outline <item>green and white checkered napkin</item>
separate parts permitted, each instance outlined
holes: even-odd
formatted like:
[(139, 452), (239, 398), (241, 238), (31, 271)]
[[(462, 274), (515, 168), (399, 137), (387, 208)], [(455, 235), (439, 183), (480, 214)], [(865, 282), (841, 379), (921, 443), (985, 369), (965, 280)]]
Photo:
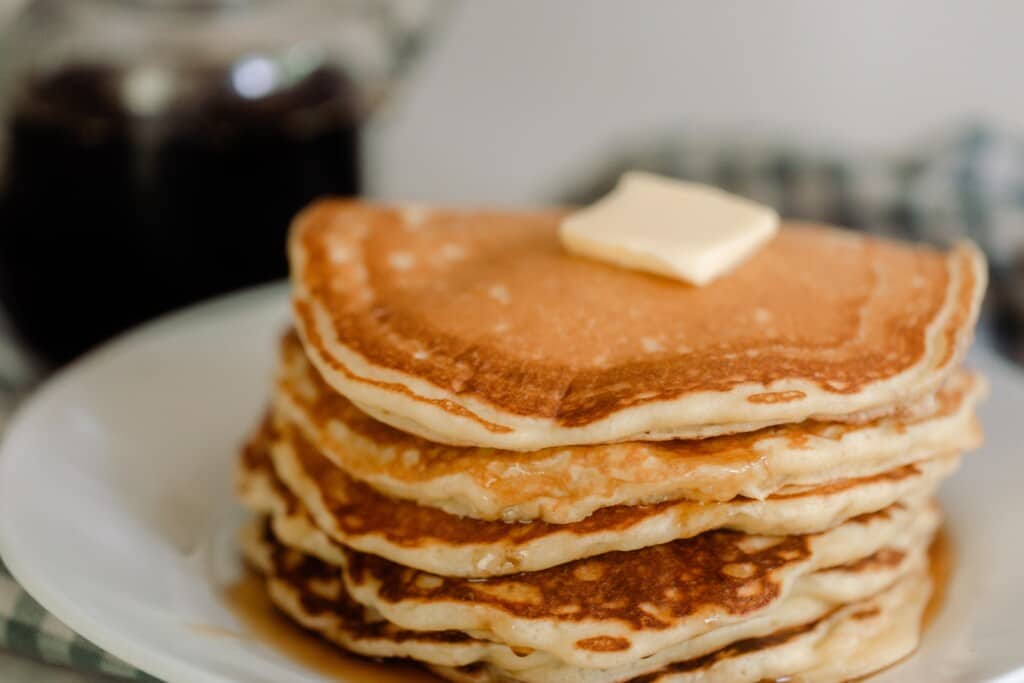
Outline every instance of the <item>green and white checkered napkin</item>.
[(0, 648), (4, 649), (19, 655), (57, 665), (66, 666), (85, 673), (102, 675), (137, 681), (157, 681), (150, 676), (137, 670), (82, 638), (45, 610), (16, 583), (0, 559)]
[[(627, 147), (597, 168), (598, 174), (566, 184), (577, 189), (556, 198), (587, 201), (609, 190), (622, 171), (637, 168), (713, 183), (780, 207), (782, 215), (823, 220), (882, 233), (943, 241), (969, 234), (987, 249), (998, 273), (1011, 271), (1015, 254), (1024, 254), (1024, 145), (972, 128), (911, 159), (850, 161), (814, 155), (797, 155), (790, 150), (756, 151), (735, 146), (694, 141), (686, 136), (668, 136)], [(154, 680), (87, 642), (42, 609), (14, 581), (0, 563), (0, 646), (25, 656), (89, 672), (142, 681)], [(1024, 320), (1024, 303), (1017, 317)]]

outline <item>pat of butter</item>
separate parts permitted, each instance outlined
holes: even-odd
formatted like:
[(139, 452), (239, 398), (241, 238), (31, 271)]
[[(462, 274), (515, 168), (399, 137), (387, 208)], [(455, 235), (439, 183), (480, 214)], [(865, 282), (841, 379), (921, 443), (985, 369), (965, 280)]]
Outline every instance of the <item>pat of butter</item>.
[(562, 221), (559, 232), (563, 246), (571, 252), (626, 268), (645, 271), (681, 280), (701, 286), (730, 271), (748, 258), (777, 232), (780, 217), (773, 209), (709, 186), (681, 181), (643, 172), (625, 173), (612, 192), (594, 204), (571, 214)]

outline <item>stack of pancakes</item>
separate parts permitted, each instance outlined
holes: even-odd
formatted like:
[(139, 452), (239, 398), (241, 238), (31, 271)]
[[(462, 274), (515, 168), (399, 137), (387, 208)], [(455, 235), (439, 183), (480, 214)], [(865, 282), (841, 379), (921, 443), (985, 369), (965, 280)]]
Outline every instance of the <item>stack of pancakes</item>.
[(904, 657), (916, 646), (929, 594), (928, 548), (941, 522), (933, 492), (982, 437), (974, 413), (984, 380), (958, 367), (972, 334), (985, 281), (984, 262), (969, 244), (946, 251), (879, 240), (823, 226), (790, 225), (738, 269), (702, 289), (568, 255), (556, 239), (560, 214), (459, 212), (324, 201), (299, 215), (290, 240), (295, 329), (283, 338), (273, 406), (242, 454), (239, 488), (242, 499), (261, 516), (244, 537), (246, 557), (264, 575), (271, 600), (297, 623), (352, 652), (375, 658), (410, 658), (449, 680), (529, 682), (844, 680), (871, 673)]

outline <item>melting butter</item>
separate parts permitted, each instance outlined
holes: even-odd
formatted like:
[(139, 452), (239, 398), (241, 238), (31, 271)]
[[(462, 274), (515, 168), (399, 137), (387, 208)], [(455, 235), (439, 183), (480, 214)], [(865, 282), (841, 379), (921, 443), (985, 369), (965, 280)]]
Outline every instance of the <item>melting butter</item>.
[(777, 232), (779, 221), (778, 213), (771, 208), (709, 186), (677, 180), (643, 172), (625, 173), (612, 192), (594, 204), (571, 214), (563, 220), (559, 230), (561, 242), (568, 251), (621, 267), (649, 272), (702, 286), (734, 269), (751, 256)]

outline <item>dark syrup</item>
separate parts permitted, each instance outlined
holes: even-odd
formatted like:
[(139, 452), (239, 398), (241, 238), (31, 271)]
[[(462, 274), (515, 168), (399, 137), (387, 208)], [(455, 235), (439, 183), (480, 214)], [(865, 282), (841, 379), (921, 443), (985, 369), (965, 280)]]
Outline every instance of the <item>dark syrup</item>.
[(134, 115), (124, 101), (124, 73), (109, 67), (78, 66), (25, 83), (13, 96), (0, 187), (0, 298), (20, 337), (46, 361), (57, 365), (129, 326), (192, 301), (285, 275), (284, 241), (289, 220), (306, 202), (325, 194), (352, 195), (359, 191), (358, 119), (354, 86), (337, 70), (322, 67), (293, 84), (257, 99), (244, 98), (232, 88), (229, 73), (222, 70), (188, 73), (188, 88), (159, 114)]
[(226, 591), (225, 598), (229, 607), (244, 627), (244, 632), (236, 634), (199, 626), (195, 627), (196, 631), (215, 638), (230, 637), (256, 640), (312, 671), (327, 679), (347, 683), (437, 683), (439, 679), (415, 665), (407, 662), (379, 662), (352, 656), (315, 635), (303, 630), (277, 611), (270, 601), (262, 577), (249, 573)]

